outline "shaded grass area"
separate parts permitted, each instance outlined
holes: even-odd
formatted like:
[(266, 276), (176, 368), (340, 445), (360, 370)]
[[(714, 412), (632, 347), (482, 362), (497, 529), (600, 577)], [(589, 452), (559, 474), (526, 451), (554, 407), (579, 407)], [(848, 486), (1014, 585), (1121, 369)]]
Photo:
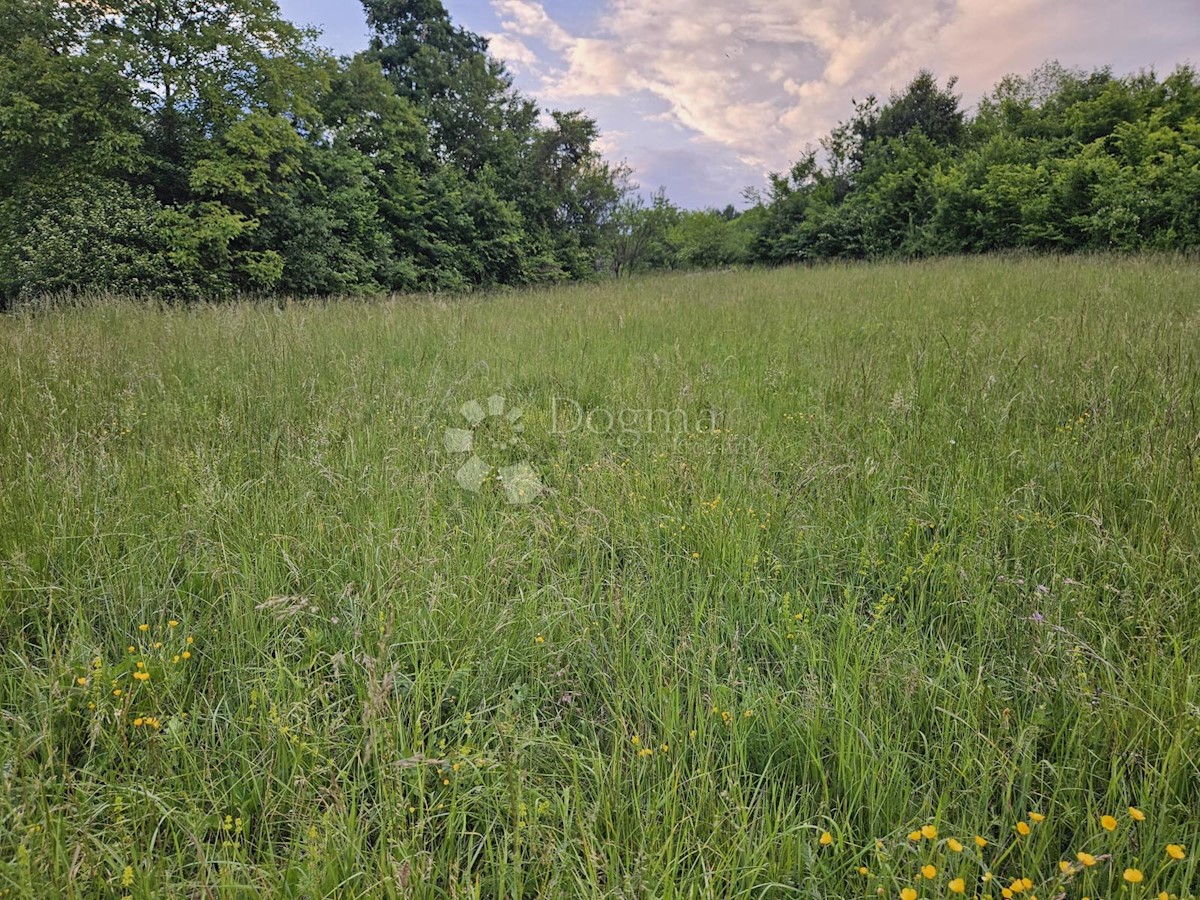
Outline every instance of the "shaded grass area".
[[(666, 277), (472, 300), (146, 310), (119, 303), (0, 320), (0, 896), (8, 896), (801, 897), (985, 894), (1029, 878), (1028, 896), (1188, 895), (1195, 887), (1200, 785), (1200, 559), (1200, 270), (1194, 261), (1139, 259), (981, 260)], [(524, 411), (522, 431), (477, 430), (479, 452), (497, 466), (528, 459), (547, 489), (533, 504), (510, 505), (498, 484), (464, 492), (443, 431), (464, 426), (460, 405), (497, 394)], [(925, 824), (938, 836), (909, 840)]]

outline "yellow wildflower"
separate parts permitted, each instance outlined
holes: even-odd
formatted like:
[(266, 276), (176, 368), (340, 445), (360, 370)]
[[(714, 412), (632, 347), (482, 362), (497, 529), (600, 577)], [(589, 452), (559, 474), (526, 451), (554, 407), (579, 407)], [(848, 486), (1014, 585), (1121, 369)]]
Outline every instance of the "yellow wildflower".
[(924, 878), (931, 880), (935, 878), (937, 874), (937, 868), (931, 864), (927, 864), (921, 868), (921, 873)]
[(981, 836), (974, 836), (974, 842), (978, 848), (982, 848), (986, 847), (988, 843), (986, 839)]
[(1166, 847), (1166, 853), (1174, 860), (1182, 860), (1186, 858), (1185, 848), (1181, 845), (1177, 844), (1168, 844)]
[(960, 877), (949, 882), (948, 887), (951, 892), (959, 894), (963, 894), (965, 891), (965, 880)]
[(142, 623), (138, 627), (139, 632), (147, 632), (150, 628), (149, 624)]
[(1022, 821), (1017, 823), (1016, 828), (1017, 831), (1020, 835), (1025, 836), (1029, 835), (1031, 830), (1029, 825), (1026, 822)]
[(918, 895), (916, 890), (910, 887), (905, 887), (900, 893), (901, 900), (917, 900)]
[(1029, 818), (1032, 822), (1036, 823), (1040, 823), (1046, 819), (1044, 815), (1038, 812), (1029, 812)]
[(962, 852), (964, 848), (963, 844), (955, 838), (948, 839), (947, 845), (950, 850), (956, 853)]
[(1123, 875), (1124, 880), (1132, 884), (1137, 884), (1143, 881), (1144, 877), (1143, 873), (1139, 870), (1135, 868), (1125, 868)]
[(1117, 826), (1117, 821), (1112, 815), (1103, 815), (1100, 819), (1100, 823), (1102, 827), (1109, 831), (1113, 831)]
[(934, 840), (937, 836), (938, 832), (935, 826), (930, 824), (924, 826), (920, 829), (921, 835), (928, 840)]
[(833, 844), (833, 837), (830, 832), (826, 831), (827, 832), (822, 833), (819, 839), (819, 843), (823, 846), (827, 846)]
[(1091, 867), (1095, 865), (1096, 861), (1095, 857), (1091, 854), (1081, 851), (1076, 854), (1076, 858), (1084, 867)]

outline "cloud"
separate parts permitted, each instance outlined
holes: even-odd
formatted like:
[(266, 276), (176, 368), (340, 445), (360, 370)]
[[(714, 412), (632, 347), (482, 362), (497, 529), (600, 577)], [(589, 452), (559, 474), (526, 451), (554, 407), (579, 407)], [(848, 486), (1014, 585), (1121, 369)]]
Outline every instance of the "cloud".
[(503, 58), (513, 71), (518, 72), (537, 67), (539, 60), (538, 55), (520, 39), (506, 33), (485, 33), (489, 46), (489, 52), (494, 56)]
[(573, 37), (547, 14), (542, 4), (533, 0), (493, 0), (492, 5), (501, 22), (501, 28), (514, 34), (537, 38), (555, 50), (565, 49), (574, 41)]
[[(520, 64), (528, 64), (524, 51), (534, 44), (547, 48), (533, 92), (546, 102), (593, 107), (597, 98), (653, 97), (666, 107), (657, 117), (681, 125), (691, 137), (728, 150), (743, 166), (759, 171), (785, 169), (796, 156), (852, 112), (851, 99), (898, 90), (922, 67), (931, 68), (943, 79), (955, 74), (968, 103), (973, 102), (1007, 72), (1026, 72), (1052, 57), (1070, 65), (1172, 68), (1200, 46), (1200, 20), (1193, 0), (1036, 0), (606, 0), (595, 7), (594, 26), (571, 33), (537, 0), (490, 0)], [(635, 133), (638, 125), (627, 116), (615, 122), (618, 129)]]

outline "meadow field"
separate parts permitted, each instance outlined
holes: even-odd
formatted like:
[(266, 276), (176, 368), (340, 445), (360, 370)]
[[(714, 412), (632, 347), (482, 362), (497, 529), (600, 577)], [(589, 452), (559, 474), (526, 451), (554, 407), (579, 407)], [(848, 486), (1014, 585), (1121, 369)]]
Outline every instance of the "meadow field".
[(0, 898), (109, 897), (684, 898), (1188, 898), (1200, 883), (1200, 270), (1194, 257), (963, 260), (667, 276), (481, 297), (151, 308), (114, 300), (0, 316)]

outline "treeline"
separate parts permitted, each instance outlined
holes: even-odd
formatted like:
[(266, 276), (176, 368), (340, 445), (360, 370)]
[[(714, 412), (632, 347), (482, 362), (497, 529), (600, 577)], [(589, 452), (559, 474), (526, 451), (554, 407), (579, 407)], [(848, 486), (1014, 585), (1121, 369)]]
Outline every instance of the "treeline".
[(961, 254), (1021, 249), (1049, 252), (1104, 250), (1170, 250), (1200, 247), (1200, 80), (1193, 69), (1183, 66), (1161, 80), (1151, 73), (1119, 78), (1106, 69), (1088, 73), (1048, 64), (1027, 77), (1008, 76), (981, 101), (973, 117), (964, 114), (952, 80), (942, 87), (927, 70), (882, 105), (873, 96), (854, 105), (854, 113), (784, 174), (773, 174), (768, 192), (751, 196), (753, 204), (745, 213), (682, 213), (660, 195), (651, 204), (618, 207), (619, 242), (629, 250), (623, 270), (716, 265)]
[(0, 298), (92, 289), (183, 298), (262, 292), (303, 294), (454, 289), (594, 276), (606, 222), (621, 195), (625, 171), (608, 166), (595, 150), (596, 123), (576, 111), (543, 115), (534, 102), (516, 91), (502, 63), (487, 56), (485, 40), (453, 24), (439, 0), (364, 0), (373, 37), (366, 52), (338, 59), (318, 48), (315, 35), (284, 21), (272, 0), (0, 0)]
[(852, 116), (762, 191), (747, 191), (748, 209), (682, 211), (661, 192), (641, 200), (625, 166), (607, 164), (596, 150), (597, 124), (579, 111), (545, 113), (515, 89), (504, 64), (488, 55), (486, 40), (454, 24), (439, 0), (363, 0), (372, 36), (364, 52), (339, 59), (318, 48), (318, 35), (284, 21), (272, 0), (0, 0), (0, 306), (20, 296), (98, 290), (181, 299), (261, 292), (306, 295), (463, 289), (557, 281), (667, 269), (1029, 249), (1047, 251), (1200, 247), (1200, 78), (1186, 66), (1166, 77), (1073, 71), (1051, 64), (1024, 78), (1007, 77), (967, 116), (953, 87), (924, 72), (886, 101), (857, 101)]

